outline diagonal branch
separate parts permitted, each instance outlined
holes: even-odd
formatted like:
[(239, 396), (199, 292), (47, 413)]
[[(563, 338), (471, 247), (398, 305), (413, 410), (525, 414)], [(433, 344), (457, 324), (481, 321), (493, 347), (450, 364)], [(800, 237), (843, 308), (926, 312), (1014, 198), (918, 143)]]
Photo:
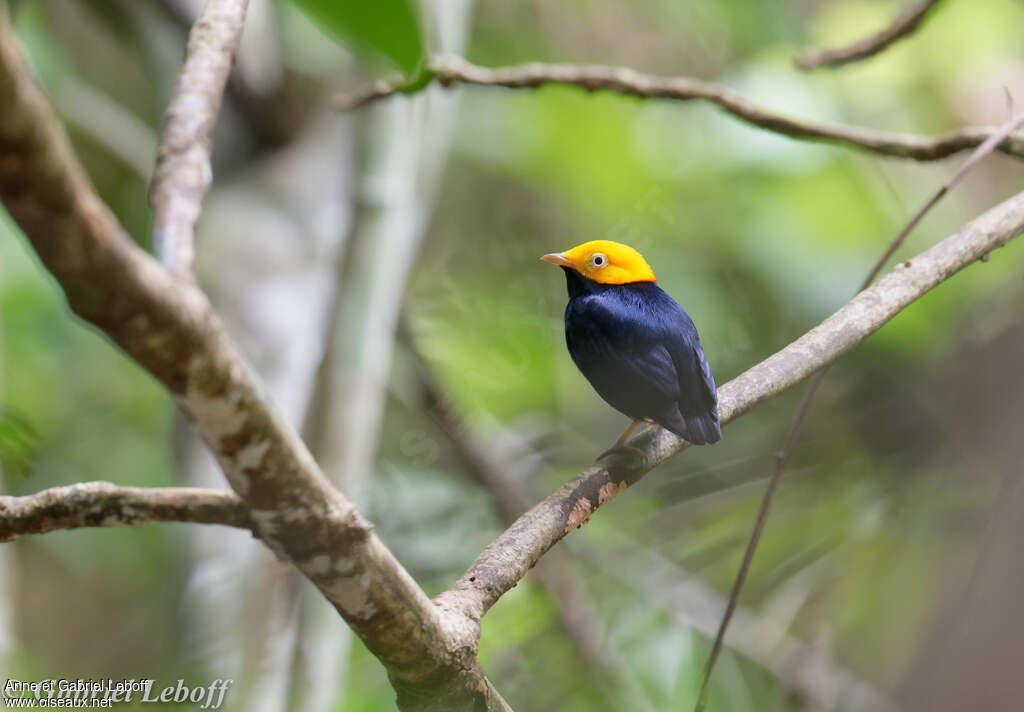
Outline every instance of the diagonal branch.
[[(797, 139), (821, 141), (860, 148), (880, 155), (924, 161), (938, 160), (979, 145), (997, 130), (989, 127), (970, 127), (936, 138), (796, 118), (759, 106), (724, 86), (689, 77), (659, 77), (624, 68), (595, 65), (550, 64), (534, 63), (511, 67), (484, 68), (452, 55), (430, 58), (427, 75), (445, 86), (464, 84), (520, 89), (554, 85), (574, 86), (589, 91), (605, 90), (646, 99), (666, 99), (682, 101), (702, 100), (712, 103), (744, 123)], [(340, 97), (335, 104), (339, 110), (352, 110), (415, 88), (379, 81), (354, 94)], [(1013, 156), (1024, 157), (1024, 136), (1011, 135), (1000, 143), (999, 150)]]
[[(1024, 230), (1024, 191), (994, 207), (931, 248), (897, 266), (808, 333), (723, 386), (719, 391), (721, 423), (731, 422), (759, 404), (787, 390), (857, 346), (914, 301), (962, 269), (984, 258)], [(452, 588), (434, 600), (445, 609), (461, 610), (465, 615), (478, 620), (506, 592), (516, 584), (549, 548), (573, 529), (585, 523), (593, 512), (654, 468), (690, 445), (662, 428), (647, 426), (629, 444), (642, 450), (647, 457), (645, 468), (632, 469), (620, 464), (592, 466), (534, 506), (486, 548)]]
[[(765, 524), (772, 500), (811, 404), (828, 370), (827, 365), (814, 375), (798, 408), (797, 414), (789, 428), (782, 447), (775, 457), (775, 465), (757, 513), (754, 526), (738, 572), (733, 584), (725, 611), (710, 653), (695, 708), (699, 712), (705, 708), (711, 675), (723, 645), (725, 634), (747, 576)], [(1018, 128), (1024, 119), (1022, 115), (1013, 117), (995, 134), (978, 147), (960, 167), (917, 211), (891, 241), (881, 256), (870, 270), (858, 290), (865, 290), (875, 280), (891, 257), (902, 245), (911, 232), (934, 205), (974, 167), (990, 154), (1000, 140)]]
[(136, 526), (153, 522), (186, 522), (224, 525), (252, 529), (248, 506), (233, 492), (199, 488), (151, 488), (125, 487), (99, 481), (52, 488), (27, 496), (0, 496), (0, 542), (8, 542), (20, 536), (74, 528)]
[(403, 710), (430, 710), (434, 701), (443, 700), (447, 709), (504, 710), (508, 707), (483, 675), (473, 654), (479, 627), (462, 619), (445, 619), (348, 499), (331, 486), (296, 433), (270, 403), (226, 333), (204, 294), (193, 284), (176, 278), (135, 245), (89, 183), (54, 112), (28, 70), (4, 5), (0, 8), (0, 199), (63, 290), (74, 313), (99, 328), (170, 391), (216, 457), (235, 492), (248, 504), (256, 533), (279, 557), (292, 562), (311, 580), (386, 667)]
[(895, 43), (915, 32), (929, 13), (938, 5), (939, 0), (917, 0), (902, 8), (889, 26), (876, 33), (844, 46), (806, 52), (795, 59), (795, 63), (798, 68), (807, 71), (823, 67), (836, 67), (871, 57), (883, 51)]
[(154, 176), (150, 189), (150, 199), (154, 212), (154, 247), (161, 261), (176, 275), (191, 280), (193, 276), (195, 226), (198, 220), (203, 199), (212, 182), (211, 156), (213, 131), (235, 52), (242, 33), (248, 0), (207, 0), (189, 35), (187, 53), (178, 81), (176, 92), (166, 112), (166, 122), (161, 136)]
[[(448, 439), (463, 471), (491, 495), (498, 513), (505, 526), (511, 525), (532, 503), (523, 486), (517, 484), (515, 475), (501, 462), (484, 449), (468, 430), (468, 426), (448, 398), (403, 320), (400, 324), (399, 335), (405, 342), (423, 402), (423, 409)], [(553, 550), (534, 572), (535, 580), (556, 600), (559, 619), (565, 631), (588, 666), (603, 677), (622, 678), (622, 664), (601, 638), (593, 603), (578, 581), (573, 570), (574, 565), (568, 551)]]
[[(848, 696), (857, 701), (849, 709), (893, 710), (893, 706), (882, 694), (849, 671), (813, 653), (813, 646), (789, 635), (779, 623), (755, 611), (740, 608), (729, 641), (740, 653), (777, 677), (784, 686), (816, 706), (827, 709), (837, 696)], [(655, 553), (626, 545), (615, 553), (617, 564), (605, 567), (607, 572), (646, 595), (651, 603), (673, 614), (684, 625), (714, 637), (727, 599)], [(406, 342), (425, 408), (449, 440), (463, 469), (491, 493), (502, 519), (511, 525), (531, 504), (507, 466), (485, 453), (467, 432), (467, 425), (457, 414), (404, 324), (399, 333)], [(574, 563), (568, 549), (553, 548), (532, 572), (536, 579), (558, 602), (561, 622), (587, 664), (599, 675), (627, 683), (622, 661), (602, 641), (591, 602), (572, 575)], [(815, 664), (793, 671), (787, 662), (798, 657), (803, 660), (813, 657)], [(607, 550), (584, 556), (593, 564), (607, 557)], [(670, 569), (672, 576), (658, 575)]]

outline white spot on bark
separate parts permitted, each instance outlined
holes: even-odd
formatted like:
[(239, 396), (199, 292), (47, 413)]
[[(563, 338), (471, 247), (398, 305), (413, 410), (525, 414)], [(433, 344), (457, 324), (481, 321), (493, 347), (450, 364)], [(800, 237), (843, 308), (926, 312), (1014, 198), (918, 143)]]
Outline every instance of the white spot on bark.
[(312, 518), (317, 519), (322, 518), (321, 513), (317, 512), (315, 508), (308, 509), (300, 506), (296, 506), (284, 509), (281, 513), (282, 519), (286, 522), (297, 522)]
[(190, 382), (185, 393), (181, 399), (183, 407), (193, 416), (206, 439), (216, 447), (222, 438), (234, 435), (243, 427), (247, 418), (247, 413), (239, 410), (232, 398), (220, 396), (210, 397), (195, 387)]
[(252, 510), (251, 516), (256, 525), (256, 530), (266, 537), (272, 539), (276, 538), (278, 513), (274, 510)]
[(355, 561), (351, 558), (342, 556), (336, 560), (334, 566), (336, 572), (344, 576), (350, 575), (355, 569)]
[(330, 571), (331, 565), (330, 557), (325, 554), (317, 554), (307, 564), (306, 569), (310, 574), (317, 575), (325, 575)]
[(368, 591), (370, 582), (370, 575), (365, 573), (355, 578), (345, 577), (340, 577), (330, 584), (324, 590), (329, 599), (337, 605), (351, 617), (362, 619), (368, 618), (376, 612), (376, 608), (370, 600)]
[(235, 459), (238, 466), (241, 470), (250, 469), (258, 469), (262, 461), (263, 457), (270, 448), (270, 442), (266, 439), (246, 446), (236, 454)]

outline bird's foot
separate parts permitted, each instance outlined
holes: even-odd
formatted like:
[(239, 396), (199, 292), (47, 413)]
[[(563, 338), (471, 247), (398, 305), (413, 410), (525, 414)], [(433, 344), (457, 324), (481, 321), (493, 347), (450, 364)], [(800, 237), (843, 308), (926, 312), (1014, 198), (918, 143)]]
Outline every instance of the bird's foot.
[(642, 450), (638, 448), (617, 443), (603, 452), (595, 459), (595, 463), (599, 462), (604, 459), (613, 455), (623, 453), (627, 453), (636, 457), (639, 459), (642, 469), (647, 469), (648, 461), (647, 454)]
[(642, 419), (638, 419), (633, 421), (630, 425), (616, 441), (612, 446), (603, 452), (596, 458), (595, 463), (600, 462), (601, 460), (614, 454), (625, 452), (633, 455), (639, 458), (643, 469), (647, 469), (648, 459), (646, 453), (641, 449), (623, 444), (634, 429), (646, 421)]

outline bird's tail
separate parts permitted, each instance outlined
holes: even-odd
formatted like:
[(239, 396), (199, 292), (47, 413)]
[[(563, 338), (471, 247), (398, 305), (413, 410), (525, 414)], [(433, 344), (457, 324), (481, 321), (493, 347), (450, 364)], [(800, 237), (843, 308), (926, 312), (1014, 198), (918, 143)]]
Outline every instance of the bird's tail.
[(686, 430), (681, 436), (695, 445), (713, 444), (721, 439), (721, 428), (719, 420), (716, 415), (709, 414), (701, 415), (684, 415), (683, 420), (686, 426)]
[(659, 424), (693, 444), (698, 445), (712, 444), (721, 440), (721, 428), (717, 412), (712, 412), (700, 414), (682, 414), (676, 409), (666, 419), (658, 419)]

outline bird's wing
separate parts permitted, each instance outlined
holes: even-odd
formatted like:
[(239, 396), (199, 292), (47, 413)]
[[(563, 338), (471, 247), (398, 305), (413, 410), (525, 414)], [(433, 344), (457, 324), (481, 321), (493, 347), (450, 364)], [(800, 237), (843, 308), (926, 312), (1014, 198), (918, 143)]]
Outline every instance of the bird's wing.
[(715, 443), (721, 436), (717, 415), (715, 386), (696, 331), (688, 315), (669, 297), (655, 313), (607, 299), (582, 300), (570, 304), (566, 317), (566, 335), (571, 355), (581, 371), (605, 400), (620, 411), (635, 418), (650, 418), (694, 444)]
[(716, 385), (706, 358), (702, 348), (699, 343), (690, 345), (690, 354), (699, 376), (699, 381), (696, 385), (694, 392), (700, 395), (703, 404), (707, 412), (712, 412), (717, 418), (717, 392)]
[(622, 334), (592, 333), (570, 342), (570, 352), (582, 372), (601, 391), (626, 389), (655, 392), (660, 400), (674, 401), (679, 396), (679, 386), (674, 359), (663, 345), (629, 338)]
[(717, 420), (717, 395), (716, 386), (696, 329), (688, 314), (672, 301), (676, 308), (663, 335), (673, 359), (678, 378), (680, 397), (680, 411), (684, 414), (710, 414)]
[(668, 415), (667, 426), (675, 432), (694, 444), (705, 444), (717, 442), (721, 437), (721, 428), (718, 417), (716, 387), (708, 364), (694, 330), (693, 339), (680, 339), (673, 350), (678, 376), (680, 394), (676, 404), (676, 413)]
[(644, 415), (647, 409), (675, 401), (679, 396), (679, 381), (676, 371), (675, 359), (648, 324), (624, 312), (599, 303), (591, 303), (581, 306), (581, 311), (567, 319), (566, 334), (570, 352), (578, 367), (601, 395), (616, 408), (635, 416)]

